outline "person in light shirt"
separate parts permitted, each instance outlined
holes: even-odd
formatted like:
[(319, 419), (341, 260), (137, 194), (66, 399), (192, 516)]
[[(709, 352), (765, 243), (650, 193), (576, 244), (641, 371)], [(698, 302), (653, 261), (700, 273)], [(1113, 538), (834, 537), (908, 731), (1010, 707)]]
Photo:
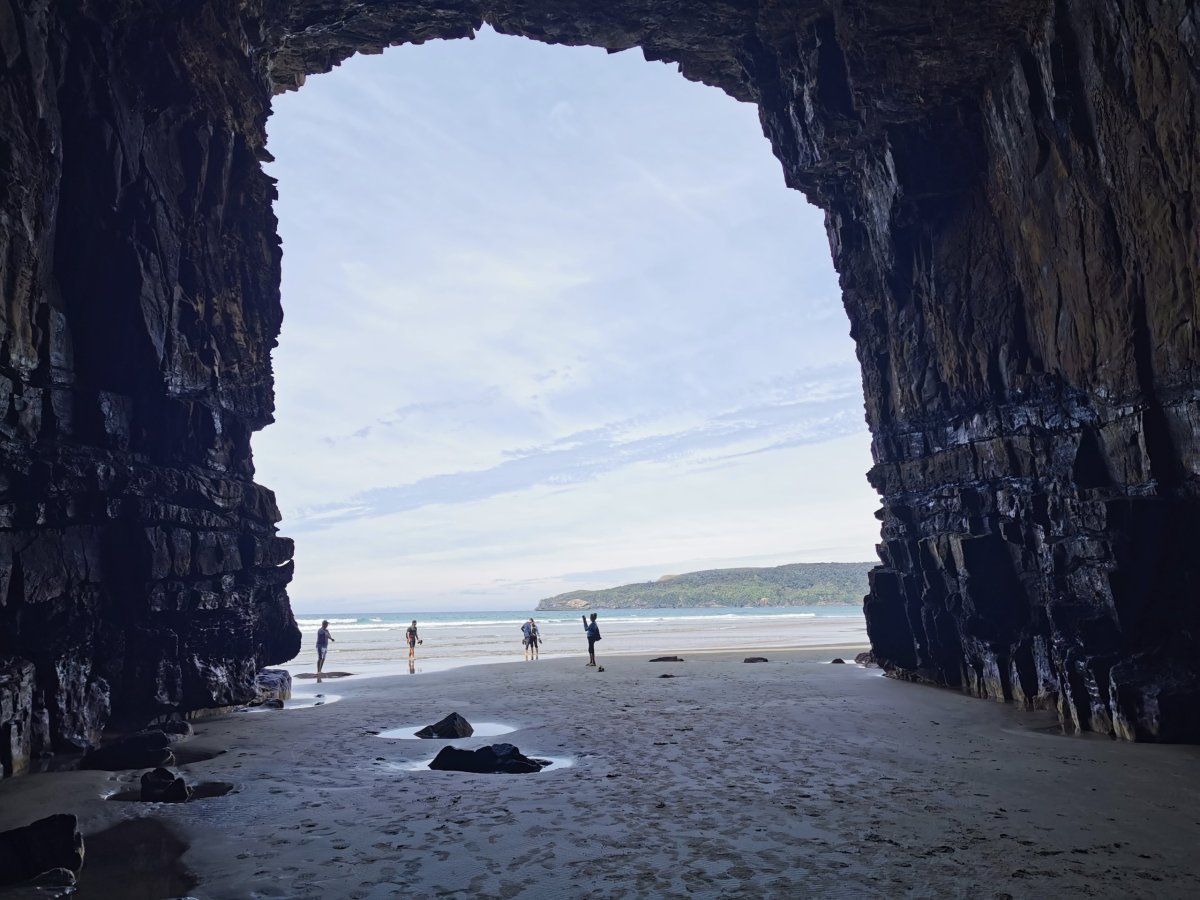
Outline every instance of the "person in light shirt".
[(322, 673), (328, 650), (328, 644), (335, 640), (331, 635), (328, 628), (329, 624), (329, 620), (323, 620), (320, 628), (317, 633), (316, 642), (316, 648), (318, 660), (317, 665), (317, 674)]

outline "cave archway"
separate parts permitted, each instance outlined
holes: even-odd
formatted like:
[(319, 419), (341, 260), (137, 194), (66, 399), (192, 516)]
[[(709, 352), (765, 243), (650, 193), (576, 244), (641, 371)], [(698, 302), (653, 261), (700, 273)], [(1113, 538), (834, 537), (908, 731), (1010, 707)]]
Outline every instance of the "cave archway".
[(291, 544), (276, 534), (274, 497), (254, 482), (248, 435), (271, 419), (270, 351), (280, 320), (271, 183), (259, 169), (271, 96), (357, 52), (473, 32), (486, 18), (497, 30), (545, 41), (627, 49), (679, 63), (682, 73), (755, 103), (788, 182), (824, 209), (862, 370), (883, 509), (882, 559), (865, 606), (876, 656), (895, 673), (1058, 711), (1067, 723), (1141, 740), (1200, 739), (1196, 538), (1200, 532), (1197, 366), (1199, 21), (1191, 3), (1010, 0), (958, 14), (922, 3), (617, 3), (541, 2), (205, 3), (167, 12), (140, 0), (104, 0), (69, 8), (18, 2), (0, 20), (0, 115), (5, 137), (0, 163), (0, 469), (4, 516), (0, 528), (0, 656), (7, 660), (0, 698), (3, 768), (19, 772), (31, 750), (91, 742), (110, 717), (221, 705), (245, 696), (258, 665), (291, 655), (298, 637), (286, 600)]
[(697, 569), (875, 558), (878, 498), (864, 477), (871, 464), (859, 373), (819, 210), (781, 185), (779, 166), (761, 135), (755, 108), (633, 53), (548, 45), (485, 30), (473, 40), (438, 41), (355, 58), (276, 101), (267, 127), (279, 197), (284, 323), (273, 358), (277, 422), (253, 437), (256, 478), (276, 491), (284, 518), (279, 528), (297, 541), (297, 575), (287, 590), (300, 624), (341, 611), (486, 609)]

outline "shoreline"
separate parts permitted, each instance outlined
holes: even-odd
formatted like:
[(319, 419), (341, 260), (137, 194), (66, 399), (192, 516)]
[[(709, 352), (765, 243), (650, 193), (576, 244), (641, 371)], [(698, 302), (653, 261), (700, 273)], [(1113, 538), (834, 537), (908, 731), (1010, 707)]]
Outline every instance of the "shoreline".
[[(826, 616), (761, 613), (752, 616), (727, 618), (723, 612), (716, 616), (671, 616), (636, 619), (601, 619), (602, 640), (596, 650), (606, 656), (646, 654), (657, 655), (708, 652), (782, 652), (800, 648), (866, 646), (868, 642), (863, 616)], [(396, 625), (359, 624), (340, 631), (335, 625), (325, 670), (364, 674), (417, 674), (491, 662), (524, 661), (519, 620), (500, 615), (486, 621), (481, 613), (466, 612), (459, 618), (419, 626), (424, 645), (417, 648), (414, 670), (410, 673), (403, 633)], [(563, 658), (584, 653), (586, 645), (579, 618), (540, 619), (542, 659)], [(310, 674), (316, 667), (314, 628), (302, 633), (302, 648), (298, 656), (277, 667)]]
[[(317, 675), (316, 670), (292, 671), (304, 667), (295, 665), (295, 660), (270, 668), (288, 670), (293, 677), (293, 691), (306, 685), (328, 681), (340, 683), (370, 679), (405, 676), (413, 674), (432, 674), (489, 665), (506, 665), (557, 660), (567, 660), (578, 657), (586, 659), (586, 646), (577, 652), (543, 653), (535, 661), (518, 657), (501, 659), (494, 656), (466, 657), (436, 657), (415, 659), (416, 673), (407, 671), (407, 660), (400, 660), (390, 663), (372, 663), (359, 668), (364, 671), (347, 672), (339, 669)], [(676, 655), (749, 654), (844, 651), (850, 655), (842, 657), (846, 664), (854, 664), (854, 655), (869, 650), (870, 646), (859, 643), (836, 643), (838, 644), (802, 645), (762, 648), (751, 645), (722, 648), (673, 648), (653, 655)], [(634, 650), (622, 650), (611, 653), (597, 653), (598, 658), (626, 658), (647, 656), (648, 651)]]
[[(175, 768), (190, 782), (229, 783), (232, 793), (181, 805), (101, 800), (136, 783), (141, 772), (54, 772), (0, 782), (0, 830), (58, 811), (76, 813), (86, 838), (132, 819), (150, 819), (177, 836), (183, 849), (179, 863), (200, 879), (187, 893), (200, 899), (344, 897), (365, 900), (395, 896), (660, 897), (861, 896), (1182, 897), (1195, 895), (1200, 879), (1196, 854), (1199, 747), (1127, 744), (1048, 733), (1054, 717), (881, 677), (879, 670), (829, 664), (828, 647), (762, 651), (769, 664), (743, 664), (744, 649), (695, 654), (682, 663), (650, 664), (650, 654), (603, 655), (604, 674), (577, 664), (582, 653), (518, 667), (509, 660), (410, 677), (339, 679), (338, 702), (201, 720), (186, 747), (198, 760)], [(513, 743), (528, 755), (560, 758), (569, 763), (532, 776), (470, 775), (419, 768), (445, 742), (382, 738), (376, 732), (440, 719), (451, 712), (514, 729), (498, 738), (477, 737), (453, 744)], [(80, 896), (105, 896), (84, 868)]]

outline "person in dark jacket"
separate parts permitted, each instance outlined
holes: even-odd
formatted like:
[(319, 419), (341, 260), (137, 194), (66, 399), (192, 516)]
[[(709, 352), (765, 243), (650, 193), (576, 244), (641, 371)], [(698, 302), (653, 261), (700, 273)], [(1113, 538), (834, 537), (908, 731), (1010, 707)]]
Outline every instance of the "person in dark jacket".
[(600, 631), (596, 620), (598, 615), (594, 612), (592, 612), (590, 624), (586, 615), (581, 617), (588, 643), (588, 648), (589, 662), (585, 665), (593, 667), (597, 665), (595, 657), (594, 647), (595, 643), (601, 639)]
[(537, 659), (539, 653), (540, 635), (540, 631), (533, 618), (530, 618), (523, 627), (525, 634), (526, 659)]

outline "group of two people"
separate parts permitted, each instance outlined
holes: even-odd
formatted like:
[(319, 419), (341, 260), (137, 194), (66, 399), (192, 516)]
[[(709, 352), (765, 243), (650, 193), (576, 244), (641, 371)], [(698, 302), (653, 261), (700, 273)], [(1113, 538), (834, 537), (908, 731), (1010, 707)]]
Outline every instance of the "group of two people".
[[(316, 648), (318, 660), (317, 667), (317, 674), (322, 674), (328, 651), (328, 644), (336, 641), (332, 636), (329, 630), (329, 620), (323, 620), (316, 637)], [(408, 646), (408, 655), (411, 661), (415, 656), (415, 649), (418, 644), (423, 644), (423, 640), (419, 638), (416, 619), (411, 624), (406, 630), (406, 639)]]
[[(522, 626), (524, 652), (527, 660), (537, 658), (540, 640), (540, 632), (532, 616)], [(593, 612), (589, 621), (586, 615), (581, 616), (588, 643), (588, 652), (589, 660), (586, 666), (598, 667), (595, 658), (595, 643), (601, 639), (600, 630), (596, 620), (598, 615)]]

